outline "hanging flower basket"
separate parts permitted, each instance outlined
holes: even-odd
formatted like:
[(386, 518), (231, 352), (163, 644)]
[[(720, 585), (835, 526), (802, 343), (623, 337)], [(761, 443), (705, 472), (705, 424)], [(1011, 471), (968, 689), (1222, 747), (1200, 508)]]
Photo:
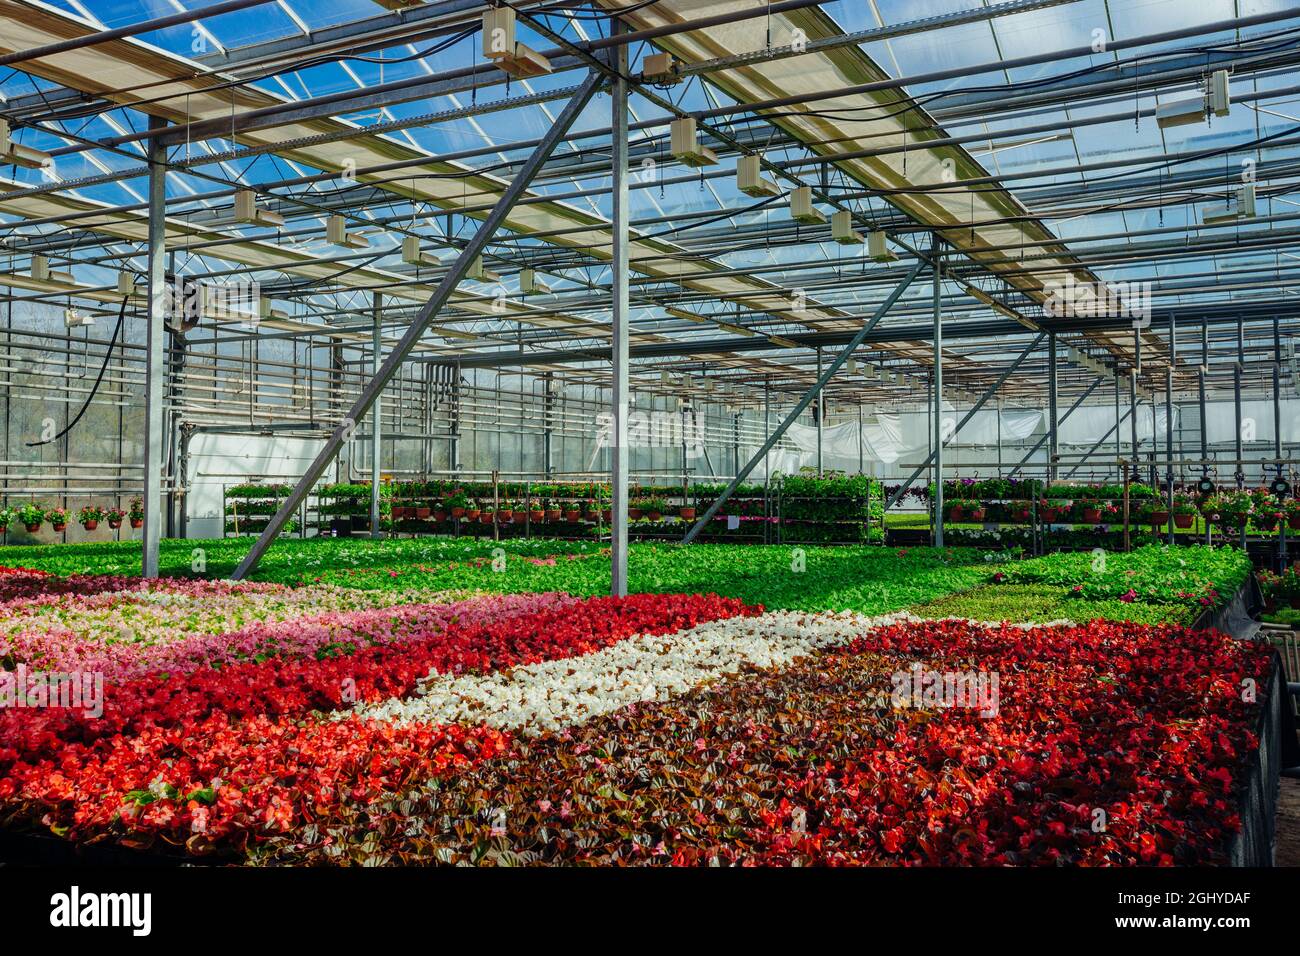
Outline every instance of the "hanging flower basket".
[(679, 517), (683, 520), (688, 521), (692, 521), (696, 519), (696, 507), (683, 507), (679, 509)]
[(581, 510), (574, 508), (564, 511), (564, 520), (570, 523), (575, 523), (579, 521), (581, 517)]
[(1083, 523), (1092, 524), (1099, 524), (1101, 520), (1102, 512), (1100, 508), (1090, 507), (1084, 507), (1081, 511), (1081, 515)]
[(481, 511), (477, 517), (478, 522), (481, 524), (487, 525), (492, 523), (495, 515), (492, 511)]
[(1170, 520), (1171, 515), (1168, 511), (1156, 510), (1151, 512), (1150, 516), (1150, 520), (1153, 526), (1166, 526)]
[(1173, 520), (1175, 527), (1182, 529), (1187, 529), (1192, 527), (1194, 523), (1195, 515), (1187, 513), (1179, 513), (1173, 515)]

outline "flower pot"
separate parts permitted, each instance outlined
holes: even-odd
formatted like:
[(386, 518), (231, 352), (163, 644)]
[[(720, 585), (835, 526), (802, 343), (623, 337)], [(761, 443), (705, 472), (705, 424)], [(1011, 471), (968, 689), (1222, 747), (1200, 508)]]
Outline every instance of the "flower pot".
[(574, 523), (579, 521), (581, 517), (581, 511), (577, 509), (570, 509), (564, 512), (564, 520), (570, 523)]
[(1153, 511), (1150, 516), (1150, 520), (1153, 526), (1162, 526), (1167, 525), (1170, 519), (1170, 513), (1166, 511)]
[(483, 512), (480, 512), (477, 519), (480, 524), (492, 524), (494, 517), (494, 513), (487, 511)]
[[(478, 508), (467, 508), (465, 512), (465, 520), (473, 521), (479, 518), (483, 511)], [(435, 512), (435, 520), (440, 522), (445, 521), (447, 516), (445, 512)]]
[(1100, 523), (1102, 513), (1100, 509), (1096, 508), (1088, 508), (1086, 507), (1082, 509), (1082, 522), (1090, 524), (1096, 524)]
[(973, 510), (966, 513), (966, 520), (974, 522), (984, 522), (986, 515), (986, 509), (981, 507)]
[(98, 520), (90, 520), (83, 522), (83, 526), (86, 531), (93, 531), (97, 529), (98, 525)]
[(607, 508), (601, 512), (602, 518), (605, 523), (608, 524), (612, 521), (612, 509)]
[(66, 523), (56, 523), (51, 525), (55, 532), (62, 532), (66, 530)]
[(42, 523), (26, 523), (25, 526), (27, 532), (31, 534), (37, 533), (40, 529)]
[[(508, 523), (512, 521), (514, 517), (514, 513), (512, 509), (503, 509), (495, 513), (501, 522)], [(491, 516), (491, 512), (484, 512), (485, 515)]]
[(583, 511), (582, 518), (583, 520), (589, 522), (596, 522), (599, 513), (593, 510)]
[(142, 527), (142, 518), (129, 518), (130, 526), (133, 529), (138, 529)]
[[(443, 510), (435, 510), (432, 515), (432, 520), (438, 523), (441, 523), (447, 520), (447, 513)], [(476, 511), (474, 515), (478, 515)]]
[(1057, 508), (1041, 508), (1040, 513), (1042, 520), (1046, 523), (1053, 523), (1057, 521), (1061, 510)]
[(689, 521), (695, 520), (696, 516), (696, 507), (683, 507), (679, 509), (679, 517), (684, 520)]
[(958, 522), (965, 520), (965, 511), (961, 508), (951, 508), (949, 511), (949, 521)]
[(530, 523), (539, 523), (543, 521), (545, 517), (545, 513), (544, 509), (535, 509), (527, 512), (527, 518)]
[(628, 518), (631, 520), (637, 520), (641, 518), (642, 514), (641, 509), (629, 507), (628, 512)]
[(651, 521), (657, 522), (662, 520), (662, 513), (657, 511), (649, 511), (644, 513), (644, 517)]
[(395, 520), (401, 520), (407, 517), (411, 509), (410, 509), (405, 506), (393, 506), (391, 513), (391, 517)]
[(450, 511), (452, 517), (457, 519), (462, 517), (466, 514), (466, 509), (462, 507), (452, 507)]
[(1182, 529), (1187, 529), (1193, 527), (1195, 515), (1189, 514), (1174, 514), (1173, 519), (1175, 527)]
[(1012, 512), (1012, 519), (1017, 522), (1026, 522), (1030, 520), (1031, 514), (1030, 509), (1019, 509)]
[(546, 509), (544, 512), (544, 521), (551, 523), (555, 523), (561, 520), (562, 513), (560, 509), (556, 508), (557, 509)]

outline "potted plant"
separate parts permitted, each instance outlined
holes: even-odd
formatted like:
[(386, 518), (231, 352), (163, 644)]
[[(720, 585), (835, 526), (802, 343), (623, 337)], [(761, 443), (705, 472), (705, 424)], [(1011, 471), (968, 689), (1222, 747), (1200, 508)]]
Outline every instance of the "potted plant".
[(685, 521), (692, 521), (696, 519), (696, 507), (692, 505), (684, 505), (679, 508), (679, 517)]
[(1080, 517), (1082, 522), (1088, 524), (1100, 524), (1102, 516), (1102, 509), (1097, 501), (1086, 501), (1079, 504)]
[(1043, 498), (1039, 502), (1039, 513), (1042, 519), (1046, 523), (1054, 523), (1059, 519), (1062, 509), (1056, 502)]
[(0, 507), (0, 534), (6, 533), (9, 524), (15, 519), (16, 514), (15, 509), (7, 507)]
[(1176, 528), (1187, 529), (1193, 526), (1197, 512), (1196, 506), (1190, 497), (1183, 495), (1176, 495), (1171, 506), (1172, 519)]
[(1171, 511), (1158, 498), (1143, 505), (1147, 512), (1147, 520), (1155, 527), (1161, 527), (1165, 526), (1169, 523), (1171, 516)]
[(46, 519), (46, 510), (39, 504), (32, 502), (20, 507), (17, 512), (18, 519), (24, 526), (28, 533), (36, 534)]
[(96, 506), (91, 505), (81, 508), (78, 513), (78, 519), (85, 530), (90, 531), (96, 530), (99, 521), (104, 519), (105, 515), (104, 511)]
[(469, 506), (469, 498), (463, 489), (458, 489), (445, 499), (444, 504), (452, 518), (458, 519), (464, 517)]
[(542, 503), (539, 499), (530, 499), (526, 508), (527, 520), (532, 523), (539, 523), (543, 521), (545, 517), (545, 509)]
[(656, 522), (661, 521), (666, 505), (662, 499), (654, 498), (643, 500), (641, 507), (642, 516), (651, 521)]
[(110, 529), (119, 529), (126, 516), (126, 512), (115, 506), (105, 509), (104, 517), (107, 522)]
[(505, 523), (511, 522), (514, 518), (513, 503), (507, 499), (501, 499), (496, 511), (496, 516), (499, 521)]
[(143, 522), (144, 512), (142, 499), (138, 498), (133, 498), (130, 503), (128, 511), (128, 517), (131, 528), (136, 529), (140, 528)]
[(1273, 532), (1277, 530), (1281, 521), (1286, 517), (1285, 512), (1279, 504), (1267, 504), (1255, 511), (1252, 521), (1255, 527), (1262, 531)]
[[(475, 499), (468, 499), (464, 518), (468, 521), (475, 521), (481, 516), (483, 509), (482, 503)], [(446, 515), (444, 511), (442, 518), (437, 518), (437, 513), (435, 513), (435, 518), (440, 521), (445, 519)]]
[(628, 506), (628, 516), (629, 520), (639, 520), (642, 516), (641, 499), (630, 499)]
[(982, 502), (973, 500), (967, 503), (964, 509), (965, 518), (968, 521), (979, 523), (985, 520), (987, 513), (986, 507)]
[(1288, 528), (1294, 530), (1300, 530), (1300, 499), (1293, 499), (1283, 502), (1283, 507), (1286, 517)]
[(564, 520), (569, 523), (575, 523), (581, 520), (582, 514), (582, 510), (578, 502), (570, 502), (565, 509), (564, 514)]
[(562, 514), (562, 509), (555, 499), (551, 498), (545, 500), (544, 509), (544, 521), (551, 523), (557, 523), (561, 520)]
[(960, 499), (954, 499), (945, 503), (948, 515), (948, 519), (953, 522), (960, 522), (966, 520), (969, 511), (973, 511), (977, 506), (976, 502)]
[(1245, 527), (1253, 511), (1253, 501), (1249, 494), (1242, 492), (1227, 492), (1210, 496), (1202, 506), (1203, 512), (1209, 520), (1217, 522), (1225, 529), (1239, 529)]
[(50, 522), (55, 532), (63, 532), (66, 528), (68, 516), (66, 509), (59, 507), (55, 507), (46, 512), (46, 517)]
[(1014, 500), (1010, 502), (1009, 509), (1011, 519), (1016, 522), (1026, 522), (1030, 520), (1032, 509), (1031, 501), (1019, 500)]

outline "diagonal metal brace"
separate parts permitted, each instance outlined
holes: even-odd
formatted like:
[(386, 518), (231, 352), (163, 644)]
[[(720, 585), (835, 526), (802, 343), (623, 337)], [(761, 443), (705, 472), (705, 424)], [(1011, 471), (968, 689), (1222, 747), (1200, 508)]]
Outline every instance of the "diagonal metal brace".
[(250, 573), (333, 459), (378, 398), (424, 333), (428, 324), (444, 306), (467, 273), (471, 264), (482, 252), (592, 97), (605, 82), (603, 75), (593, 72), (585, 80), (515, 177), (412, 322), (400, 341), (361, 392), (355, 403), (232, 575), (233, 580), (241, 580)]
[(914, 267), (876, 310), (871, 317), (830, 364), (763, 445), (730, 482), (717, 499), (697, 521), (684, 537), (682, 544), (691, 543), (743, 481), (776, 444), (788, 429), (820, 393), (823, 388), (917, 277), (927, 268), (928, 262), (920, 259)]
[[(1103, 382), (1102, 378), (1098, 377), (1079, 397), (1064, 414), (1060, 416), (1057, 422), (1058, 426), (1069, 418), (1072, 413), (1077, 410), (1092, 393)], [(1012, 470), (1007, 477), (1012, 478), (1027, 464), (1032, 457), (1051, 436), (1046, 431), (1027, 452)]]
[[(1023, 362), (1041, 343), (1048, 333), (1044, 331), (1039, 333), (1027, 347), (983, 394), (975, 404), (957, 424), (951, 436), (944, 441), (945, 446), (960, 431), (998, 390)], [(932, 450), (927, 457), (900, 486), (883, 507), (885, 511), (894, 506), (920, 474), (926, 470), (934, 459), (936, 452)], [(938, 475), (937, 480), (942, 483), (942, 475)]]

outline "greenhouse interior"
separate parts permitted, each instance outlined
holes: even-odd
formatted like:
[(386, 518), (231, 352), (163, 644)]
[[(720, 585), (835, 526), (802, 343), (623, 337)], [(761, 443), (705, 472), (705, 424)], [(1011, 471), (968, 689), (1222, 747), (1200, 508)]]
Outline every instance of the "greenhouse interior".
[[(1300, 4), (1268, 0), (0, 0), (0, 394), (4, 422), (0, 517), (0, 862), (216, 869), (301, 866), (1098, 867), (1268, 868), (1300, 865), (1300, 474)], [(1256, 902), (1229, 898), (1167, 917), (1249, 927)], [(1098, 919), (1167, 913), (1124, 904), (1123, 894)]]

